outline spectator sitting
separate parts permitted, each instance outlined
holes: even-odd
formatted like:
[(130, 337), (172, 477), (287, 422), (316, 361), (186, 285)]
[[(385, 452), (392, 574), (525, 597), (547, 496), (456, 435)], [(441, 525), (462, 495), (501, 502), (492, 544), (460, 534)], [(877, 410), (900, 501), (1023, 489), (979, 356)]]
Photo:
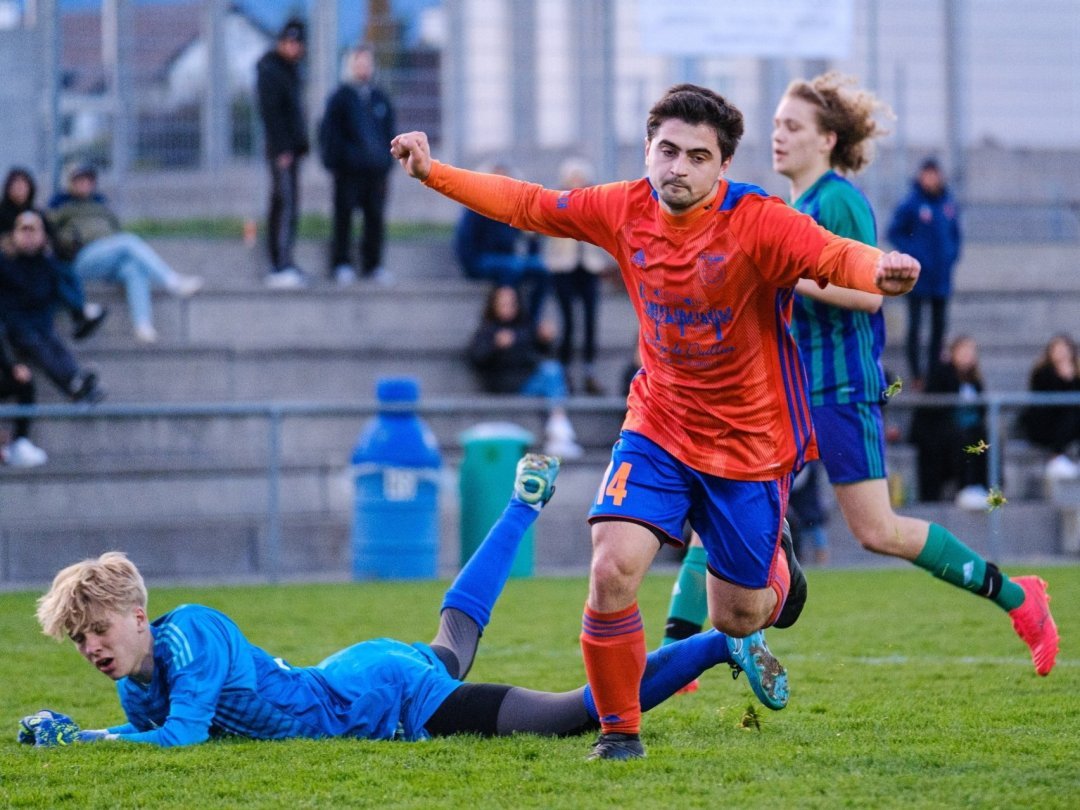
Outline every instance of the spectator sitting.
[[(491, 281), (498, 285), (531, 288), (528, 297), (528, 313), (534, 324), (538, 325), (551, 277), (541, 255), (541, 243), (538, 235), (521, 231), (505, 223), (490, 219), (469, 209), (464, 209), (455, 232), (455, 251), (465, 275), (469, 278)], [(492, 168), (492, 173), (511, 177), (510, 169), (498, 164)]]
[[(549, 238), (546, 245), (546, 255), (552, 282), (562, 317), (562, 339), (559, 350), (559, 358), (569, 373), (573, 359), (574, 325), (574, 301), (581, 301), (583, 324), (583, 340), (582, 355), (584, 370), (583, 388), (586, 394), (602, 396), (605, 392), (596, 377), (596, 331), (600, 275), (614, 267), (613, 260), (603, 249), (589, 243), (567, 238)], [(592, 183), (592, 170), (588, 163), (580, 159), (567, 159), (560, 168), (560, 184), (563, 189), (581, 188)]]
[[(2, 323), (0, 323), (0, 401), (11, 398), (19, 405), (34, 405), (36, 400), (36, 393), (31, 370), (25, 365), (14, 361), (7, 351), (6, 336)], [(44, 464), (48, 458), (46, 452), (32, 443), (29, 438), (31, 420), (26, 417), (20, 417), (14, 420), (14, 430), (11, 443), (5, 446), (0, 443), (0, 462), (17, 467), (29, 467)]]
[(55, 261), (48, 253), (44, 221), (38, 211), (25, 211), (17, 217), (12, 239), (13, 255), (0, 257), (0, 319), (6, 327), (9, 340), (18, 354), (26, 357), (41, 368), (63, 393), (74, 401), (98, 402), (104, 395), (93, 372), (83, 371), (53, 330), (54, 309), (64, 302), (60, 291), (61, 277)]
[(568, 394), (563, 367), (558, 361), (548, 357), (554, 338), (554, 331), (548, 323), (535, 325), (523, 314), (518, 292), (513, 286), (502, 285), (493, 287), (488, 296), (480, 324), (472, 339), (468, 352), (470, 363), (477, 372), (486, 393), (537, 396), (551, 400), (553, 404), (545, 426), (546, 443), (545, 453), (567, 459), (579, 458), (583, 453), (564, 407), (560, 403)]
[(122, 230), (118, 219), (96, 189), (97, 171), (87, 164), (75, 168), (69, 176), (68, 191), (50, 200), (50, 220), (56, 240), (56, 248), (60, 258), (72, 261), (75, 273), (83, 280), (92, 279), (123, 283), (137, 341), (149, 344), (157, 340), (157, 333), (153, 325), (150, 291), (153, 286), (162, 287), (174, 296), (189, 297), (203, 287), (202, 277), (178, 274), (140, 237)]
[[(11, 253), (11, 236), (16, 218), (21, 212), (35, 208), (36, 185), (30, 171), (16, 166), (10, 170), (4, 182), (2, 196), (0, 200), (0, 250)], [(90, 336), (104, 320), (108, 309), (97, 303), (86, 301), (81, 282), (69, 263), (59, 263), (63, 278), (62, 291), (75, 326), (73, 338), (80, 340)]]
[[(1046, 474), (1049, 478), (1068, 479), (1080, 477), (1080, 466), (1068, 456), (1068, 450), (1080, 440), (1080, 405), (1058, 405), (1046, 407), (1031, 407), (1022, 412), (1021, 423), (1027, 436), (1032, 443), (1051, 451), (1055, 456), (1047, 463)], [(1032, 392), (1062, 393), (1080, 392), (1080, 362), (1076, 344), (1069, 335), (1059, 334), (1052, 338), (1043, 351), (1031, 373), (1029, 387)]]
[[(956, 482), (959, 488), (956, 500), (957, 506), (974, 511), (987, 508), (987, 465), (985, 452), (967, 452), (965, 448), (990, 440), (986, 433), (983, 409), (971, 404), (952, 407), (921, 407), (915, 410), (911, 426), (911, 437), (918, 450), (919, 498), (923, 501), (942, 501), (946, 484)], [(926, 383), (925, 393), (958, 393), (962, 399), (974, 399), (984, 390), (978, 359), (977, 345), (971, 336), (959, 336), (950, 343), (944, 360), (932, 369)]]

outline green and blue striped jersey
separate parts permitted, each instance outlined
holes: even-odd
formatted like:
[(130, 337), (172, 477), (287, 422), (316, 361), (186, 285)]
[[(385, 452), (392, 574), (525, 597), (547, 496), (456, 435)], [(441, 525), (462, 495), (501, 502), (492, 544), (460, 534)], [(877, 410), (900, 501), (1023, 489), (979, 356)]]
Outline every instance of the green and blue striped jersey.
[[(873, 314), (849, 310), (821, 303), (796, 294), (792, 314), (792, 332), (796, 338), (809, 379), (812, 405), (883, 402), (885, 381), (880, 359), (884, 348), (885, 332), (884, 315), (880, 310)], [(873, 212), (868, 200), (853, 184), (833, 171), (828, 171), (792, 203), (793, 207), (809, 215), (832, 233), (872, 245), (876, 245), (876, 225)]]

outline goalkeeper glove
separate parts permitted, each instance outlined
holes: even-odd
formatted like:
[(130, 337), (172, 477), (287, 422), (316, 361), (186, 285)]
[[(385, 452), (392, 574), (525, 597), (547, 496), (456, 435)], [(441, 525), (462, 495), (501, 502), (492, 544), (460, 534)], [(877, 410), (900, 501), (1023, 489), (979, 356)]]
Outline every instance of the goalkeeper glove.
[(25, 744), (33, 744), (38, 747), (52, 747), (70, 744), (77, 741), (80, 729), (76, 723), (68, 716), (48, 710), (41, 710), (35, 714), (22, 718), (19, 725), (18, 742)]

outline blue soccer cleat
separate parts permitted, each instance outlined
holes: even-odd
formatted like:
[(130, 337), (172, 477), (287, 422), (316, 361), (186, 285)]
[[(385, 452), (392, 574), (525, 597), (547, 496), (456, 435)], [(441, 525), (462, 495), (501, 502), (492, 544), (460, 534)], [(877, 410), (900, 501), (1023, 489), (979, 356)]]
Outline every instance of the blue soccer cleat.
[(555, 489), (554, 483), (560, 467), (560, 460), (555, 457), (531, 452), (522, 457), (517, 464), (514, 488), (514, 497), (539, 511), (553, 496)]
[(751, 688), (762, 704), (773, 710), (783, 709), (787, 704), (789, 695), (787, 674), (785, 669), (773, 655), (767, 646), (763, 632), (759, 630), (746, 638), (727, 637), (727, 645), (731, 657), (732, 677), (737, 679), (739, 672), (745, 672)]

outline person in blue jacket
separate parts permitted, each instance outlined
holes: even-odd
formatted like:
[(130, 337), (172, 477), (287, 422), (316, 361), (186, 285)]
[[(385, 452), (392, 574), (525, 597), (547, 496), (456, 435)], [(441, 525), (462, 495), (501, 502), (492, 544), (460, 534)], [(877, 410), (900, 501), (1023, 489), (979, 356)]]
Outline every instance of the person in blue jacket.
[[(906, 296), (909, 315), (906, 342), (906, 355), (915, 388), (920, 388), (928, 372), (940, 361), (948, 320), (948, 305), (952, 292), (953, 269), (961, 251), (961, 234), (957, 205), (948, 188), (940, 164), (931, 156), (921, 163), (910, 192), (895, 211), (887, 233), (888, 239), (899, 250), (917, 258), (923, 268), (914, 289)], [(929, 343), (925, 355), (921, 349), (922, 315), (928, 304), (931, 313)]]
[[(298, 667), (251, 644), (231, 619), (215, 609), (195, 604), (180, 605), (152, 622), (146, 617), (147, 591), (136, 566), (119, 551), (68, 566), (57, 574), (49, 591), (38, 601), (37, 618), (47, 636), (72, 639), (82, 657), (115, 682), (127, 722), (107, 729), (82, 730), (70, 717), (45, 709), (20, 720), (18, 742), (44, 747), (113, 739), (168, 747), (194, 744), (227, 735), (256, 739), (351, 737), (365, 739), (413, 741), (455, 734), (502, 736), (520, 732), (559, 736), (599, 729), (597, 712), (588, 686), (561, 693), (539, 692), (514, 686), (463, 682), (473, 662), (479, 641), (508, 577), (520, 541), (554, 491), (559, 462), (555, 457), (529, 454), (519, 460), (513, 494), (505, 510), (451, 586), (443, 600), (438, 633), (429, 645), (382, 638), (351, 645), (311, 667)], [(725, 636), (712, 630), (650, 654), (641, 687), (642, 707), (653, 707), (709, 668), (731, 660)], [(760, 673), (748, 673), (753, 684)]]

